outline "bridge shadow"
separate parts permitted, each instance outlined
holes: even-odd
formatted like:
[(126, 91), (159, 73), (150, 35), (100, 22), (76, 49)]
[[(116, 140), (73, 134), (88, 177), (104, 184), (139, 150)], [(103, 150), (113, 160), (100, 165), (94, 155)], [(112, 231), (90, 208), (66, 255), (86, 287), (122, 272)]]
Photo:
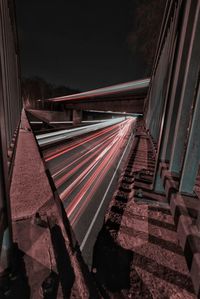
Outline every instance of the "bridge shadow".
[(54, 249), (56, 254), (55, 253), (57, 267), (60, 281), (64, 297), (65, 298), (70, 298), (71, 290), (73, 286), (75, 279), (75, 275), (73, 270), (68, 252), (66, 248), (65, 241), (63, 237), (60, 227), (56, 224), (51, 227), (51, 236)]
[[(135, 268), (134, 261), (137, 256), (135, 252), (131, 250), (128, 250), (119, 245), (115, 237), (115, 233), (113, 234), (114, 226), (110, 226), (111, 222), (106, 222), (99, 234), (96, 242), (94, 247), (93, 258), (93, 274), (103, 298), (107, 299), (112, 298), (130, 298), (143, 298), (154, 299), (145, 283), (142, 279), (138, 274)], [(136, 297), (132, 297), (135, 293)]]
[(11, 279), (5, 279), (2, 290), (0, 290), (0, 298), (3, 299), (11, 299), (18, 298), (19, 293), (20, 295), (20, 299), (26, 299), (30, 298), (31, 290), (30, 292), (30, 287), (27, 274), (24, 258), (25, 253), (19, 249), (17, 243), (14, 243), (13, 246), (13, 253), (12, 251), (13, 257), (12, 255), (13, 263), (12, 274)]
[(114, 293), (119, 292), (123, 289), (129, 289), (130, 285), (130, 270), (131, 264), (133, 257), (133, 253), (129, 250), (122, 248), (117, 242), (117, 235), (120, 228), (121, 222), (123, 215), (128, 199), (127, 197), (120, 196), (116, 196), (113, 203), (113, 206), (111, 207), (108, 219), (104, 224), (101, 230), (98, 235), (96, 242), (94, 246), (93, 255), (93, 273), (96, 281), (101, 293), (104, 298), (110, 298), (109, 293)]
[(124, 298), (124, 289), (126, 293), (127, 293), (131, 287), (131, 277), (130, 273), (134, 271), (134, 275), (136, 278), (136, 280), (140, 280), (137, 273), (132, 268), (132, 262), (134, 257), (134, 253), (130, 250), (128, 250), (119, 245), (117, 241), (118, 232), (120, 228), (123, 215), (127, 205), (128, 197), (117, 194), (114, 200), (107, 219), (98, 235), (94, 248), (93, 253), (93, 274), (95, 279), (103, 298), (111, 298), (113, 294), (120, 297), (120, 298)]
[(57, 198), (57, 202), (59, 207), (60, 213), (62, 220), (64, 226), (69, 240), (70, 247), (72, 251), (73, 254), (76, 255), (77, 260), (80, 267), (80, 269), (84, 277), (87, 287), (88, 285), (89, 295), (91, 299), (95, 298), (100, 298), (99, 293), (97, 289), (96, 283), (93, 278), (92, 278), (88, 269), (88, 267), (83, 259), (78, 242), (77, 241), (71, 226), (65, 210), (61, 201)]
[(95, 277), (98, 285), (104, 298), (109, 298), (106, 290), (113, 292), (118, 292), (123, 289), (128, 289), (130, 286), (130, 267), (133, 257), (133, 253), (129, 250), (124, 249), (115, 242), (110, 233), (107, 227), (104, 226), (100, 232), (94, 247), (93, 258), (93, 268), (96, 272)]
[[(105, 223), (99, 234), (94, 247), (93, 258), (93, 274), (103, 297), (104, 298), (144, 298), (153, 299), (152, 289), (158, 298), (164, 297), (168, 298), (170, 292), (177, 292), (178, 289), (184, 297), (184, 291), (194, 294), (191, 279), (187, 273), (183, 273), (179, 268), (176, 269), (167, 264), (163, 265), (162, 260), (158, 259), (153, 255), (151, 257), (147, 254), (152, 243), (158, 253), (166, 249), (168, 253), (168, 257), (176, 255), (177, 260), (183, 261), (183, 253), (180, 247), (176, 242), (163, 239), (161, 236), (154, 236), (151, 231), (151, 222), (149, 225), (149, 232), (147, 233), (137, 231), (132, 227), (120, 227), (120, 241), (123, 237), (132, 239), (133, 244), (135, 240), (144, 238), (147, 242), (141, 245), (141, 252), (138, 251), (138, 248), (130, 250), (126, 249), (119, 244), (118, 237), (121, 216), (119, 209), (114, 211), (120, 213), (114, 217), (108, 219)], [(165, 215), (169, 215), (169, 210), (158, 207), (149, 207), (149, 215), (143, 220), (148, 222), (150, 215), (150, 220), (158, 215), (152, 215), (151, 211), (161, 212)], [(171, 233), (171, 227), (160, 226), (161, 223), (157, 221), (154, 226), (167, 230)], [(158, 280), (158, 288), (151, 286), (151, 280)], [(130, 214), (130, 217), (135, 217), (138, 215)]]
[[(60, 217), (63, 225), (63, 228), (67, 236), (69, 242), (69, 246), (72, 253), (75, 256), (80, 267), (80, 270), (84, 277), (85, 282), (88, 288), (90, 298), (99, 298), (97, 289), (95, 281), (92, 278), (88, 269), (88, 267), (82, 257), (78, 242), (77, 241), (62, 203), (56, 192), (54, 195), (54, 202), (52, 199), (47, 201), (40, 209), (39, 212), (42, 214), (45, 210), (49, 209), (56, 204), (58, 211)], [(72, 268), (69, 255), (65, 246), (65, 241), (63, 237), (63, 233), (60, 227), (55, 223), (53, 219), (49, 218), (49, 224), (51, 232), (52, 243), (57, 253), (58, 251), (58, 257), (56, 262), (60, 272), (62, 276), (63, 276), (67, 269), (62, 270), (64, 260), (67, 268), (69, 264), (69, 270), (66, 274), (67, 279), (69, 279), (67, 283), (67, 287), (66, 286), (65, 282), (65, 278), (66, 277), (61, 277), (64, 289), (65, 287), (71, 289), (73, 282), (75, 278), (75, 275)], [(63, 255), (63, 261), (61, 260)]]

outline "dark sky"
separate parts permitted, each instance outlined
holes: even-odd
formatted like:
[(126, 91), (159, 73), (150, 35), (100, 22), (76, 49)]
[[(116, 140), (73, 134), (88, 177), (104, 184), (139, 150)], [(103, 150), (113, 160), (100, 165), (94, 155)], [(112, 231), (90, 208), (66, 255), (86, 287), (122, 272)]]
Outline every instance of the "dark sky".
[(132, 30), (134, 21), (134, 0), (102, 0), (100, 1), (82, 0), (16, 0), (18, 28), (20, 46), (22, 77), (39, 76), (52, 83), (82, 90), (87, 90), (112, 84), (130, 81), (142, 77), (144, 73), (141, 60), (131, 52), (127, 41), (128, 33)]

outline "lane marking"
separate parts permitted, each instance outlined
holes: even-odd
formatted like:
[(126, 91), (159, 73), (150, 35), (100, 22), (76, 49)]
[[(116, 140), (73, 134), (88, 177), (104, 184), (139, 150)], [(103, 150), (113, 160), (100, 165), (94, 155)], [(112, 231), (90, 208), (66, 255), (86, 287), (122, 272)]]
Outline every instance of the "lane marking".
[(105, 200), (111, 185), (117, 172), (123, 158), (129, 145), (130, 141), (132, 138), (132, 132), (131, 135), (125, 149), (121, 158), (114, 173), (108, 186), (101, 202), (99, 206), (91, 223), (88, 229), (82, 242), (80, 246), (80, 250), (82, 251), (88, 238), (90, 233), (97, 218), (103, 204)]

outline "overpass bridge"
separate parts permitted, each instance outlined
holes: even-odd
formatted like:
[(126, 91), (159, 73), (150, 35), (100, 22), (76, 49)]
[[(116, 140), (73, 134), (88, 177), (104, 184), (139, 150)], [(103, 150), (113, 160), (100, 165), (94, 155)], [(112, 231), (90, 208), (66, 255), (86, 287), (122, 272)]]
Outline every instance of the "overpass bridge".
[(66, 111), (73, 110), (73, 119), (75, 123), (81, 122), (82, 117), (82, 111), (95, 110), (101, 111), (105, 111), (105, 106), (107, 111), (118, 112), (132, 113), (136, 113), (140, 114), (143, 113), (144, 100), (145, 100), (148, 90), (150, 79), (146, 78), (147, 79), (138, 80), (97, 89), (84, 92), (77, 94), (66, 96), (49, 99), (47, 101), (54, 103), (60, 103)]
[[(105, 118), (114, 117), (121, 114), (131, 115), (136, 114), (142, 114), (144, 109), (143, 108), (145, 99), (147, 95), (150, 81), (149, 77), (144, 79), (118, 84), (76, 94), (53, 98), (48, 99), (44, 102), (56, 103), (60, 104), (66, 115), (63, 120), (69, 121), (73, 121), (77, 125), (83, 120), (92, 120), (99, 119), (99, 117)], [(50, 114), (53, 116), (54, 112), (49, 113), (45, 116), (45, 112), (34, 110), (36, 111), (29, 111), (41, 120), (42, 118), (45, 122), (45, 117), (46, 117), (49, 118)], [(42, 107), (43, 105), (42, 100), (38, 100)], [(58, 114), (56, 119), (59, 120)], [(48, 123), (47, 118), (46, 121)]]
[(106, 87), (88, 91), (77, 94), (66, 96), (49, 99), (47, 101), (62, 103), (65, 108), (71, 108), (81, 110), (105, 110), (109, 110), (115, 112), (138, 113), (142, 113), (143, 111), (144, 100), (146, 97), (149, 85), (150, 79), (146, 77), (146, 79), (132, 81), (126, 83), (118, 84)]

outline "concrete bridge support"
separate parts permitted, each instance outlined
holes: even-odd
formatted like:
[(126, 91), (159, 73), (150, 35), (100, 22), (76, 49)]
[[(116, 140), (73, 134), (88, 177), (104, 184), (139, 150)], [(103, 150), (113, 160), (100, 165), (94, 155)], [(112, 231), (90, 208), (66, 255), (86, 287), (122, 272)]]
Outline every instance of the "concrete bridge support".
[[(157, 164), (161, 162), (170, 162), (170, 171), (177, 176), (180, 173), (182, 165), (184, 153), (184, 144), (187, 132), (187, 128), (189, 124), (190, 115), (188, 112), (191, 108), (191, 100), (195, 86), (198, 70), (198, 64), (194, 66), (197, 56), (198, 51), (195, 47), (194, 42), (198, 48), (199, 46), (197, 40), (198, 33), (196, 31), (197, 22), (198, 16), (197, 1), (188, 1), (181, 4), (177, 10), (181, 16), (183, 13), (183, 19), (179, 15), (179, 20), (176, 24), (176, 31), (173, 33), (174, 37), (174, 47), (175, 51), (170, 60), (170, 65), (171, 71), (168, 75), (167, 83), (168, 87), (168, 91), (163, 99), (164, 103), (163, 110), (157, 114), (162, 114), (162, 127), (160, 127), (160, 134), (158, 142), (158, 155)], [(155, 181), (155, 187), (157, 191), (163, 191), (162, 184), (160, 181), (160, 177), (158, 174)], [(196, 35), (196, 42), (194, 40)], [(177, 16), (174, 17), (178, 20)]]
[[(160, 135), (162, 132), (164, 121), (163, 117), (165, 113), (164, 112), (166, 108), (166, 98), (168, 95), (170, 82), (169, 78), (172, 72), (172, 61), (174, 60), (175, 50), (177, 39), (175, 32), (177, 27), (178, 20), (177, 16), (180, 8), (176, 5), (172, 16), (168, 16), (169, 27), (162, 39), (165, 39), (165, 43), (163, 43), (159, 50), (159, 60), (155, 64), (152, 76), (150, 88), (148, 98), (152, 99), (148, 102), (148, 108), (146, 114), (146, 122), (147, 126), (150, 131), (153, 138), (159, 144)], [(170, 5), (172, 7), (172, 1)]]
[[(152, 78), (150, 92), (148, 98), (149, 102), (146, 114), (146, 124), (152, 137), (157, 143), (157, 167), (161, 161), (169, 163), (169, 170), (176, 175), (180, 175), (183, 164), (185, 152), (185, 142), (188, 137), (188, 130), (192, 108), (192, 103), (196, 86), (199, 69), (199, 65), (197, 61), (200, 48), (198, 37), (200, 33), (199, 28), (200, 19), (199, 16), (199, 1), (180, 1), (174, 7), (171, 13), (171, 20), (168, 24), (168, 30), (161, 32), (161, 43), (159, 51), (159, 59), (156, 63)], [(157, 191), (163, 191), (162, 185), (159, 174), (155, 178), (155, 187)], [(164, 80), (162, 73), (165, 73)], [(169, 1), (171, 6), (173, 1)]]
[(177, 118), (173, 116), (178, 115), (179, 101), (180, 97), (184, 78), (185, 71), (187, 58), (190, 44), (190, 40), (192, 32), (194, 20), (196, 9), (196, 1), (192, 1), (188, 0), (186, 4), (184, 15), (182, 21), (182, 26), (179, 39), (180, 41), (177, 47), (177, 51), (175, 65), (174, 70), (171, 81), (172, 83), (170, 98), (170, 105), (168, 105), (167, 118), (163, 130), (163, 135), (166, 137), (162, 139), (160, 158), (161, 156), (161, 161), (165, 162), (169, 162), (171, 155), (173, 141)]
[(153, 138), (156, 143), (156, 165), (154, 178), (153, 189), (159, 192), (164, 192), (170, 205), (179, 236), (179, 240), (181, 245), (184, 250), (196, 293), (200, 297), (200, 281), (199, 279), (200, 267), (199, 259), (200, 255), (200, 198), (199, 187), (200, 175), (199, 171), (200, 161), (200, 58), (200, 44), (199, 40), (200, 32), (200, 0), (180, 0), (176, 1), (170, 0), (167, 4), (159, 41), (150, 85), (150, 89), (145, 106), (145, 115), (146, 127), (150, 134), (150, 138)]
[(73, 109), (73, 124), (76, 125), (80, 124), (82, 120), (82, 110), (77, 109)]
[(193, 194), (193, 191), (198, 171), (200, 162), (200, 137), (199, 139), (200, 125), (200, 85), (198, 85), (197, 97), (194, 104), (195, 105), (194, 110), (191, 127), (185, 156), (182, 170), (182, 174), (179, 189), (180, 192), (188, 193), (189, 194)]
[(199, 63), (197, 63), (200, 51), (200, 45), (199, 41), (200, 31), (200, 5), (199, 1), (198, 1), (193, 29), (187, 61), (185, 72), (184, 81), (183, 83), (181, 96), (179, 104), (179, 109), (177, 117), (174, 139), (170, 164), (170, 171), (179, 174), (181, 170), (185, 152), (185, 143), (188, 137), (189, 129), (189, 125), (192, 109), (192, 104), (194, 95), (194, 91), (196, 87), (199, 70)]

